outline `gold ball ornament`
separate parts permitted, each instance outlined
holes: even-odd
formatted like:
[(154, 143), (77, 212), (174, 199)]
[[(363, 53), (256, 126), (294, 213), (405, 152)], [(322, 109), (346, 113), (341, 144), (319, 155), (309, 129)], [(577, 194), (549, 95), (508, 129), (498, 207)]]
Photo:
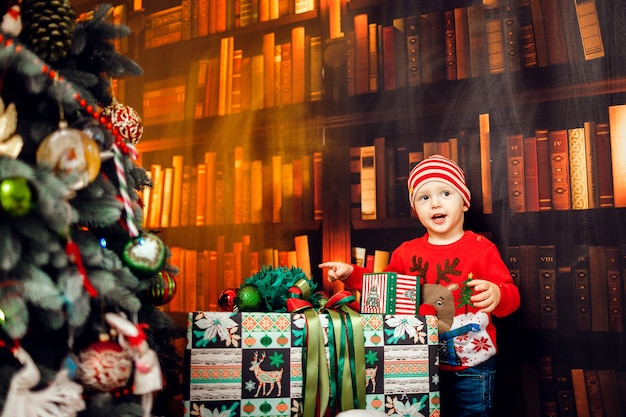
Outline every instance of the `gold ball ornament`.
[(59, 122), (59, 129), (45, 138), (37, 149), (36, 158), (38, 166), (47, 166), (53, 169), (57, 175), (63, 179), (71, 190), (78, 190), (85, 187), (96, 178), (100, 171), (101, 164), (100, 151), (98, 144), (85, 133), (76, 129), (68, 128), (66, 122)]
[(114, 102), (113, 104), (103, 109), (102, 114), (110, 119), (113, 126), (125, 140), (135, 145), (141, 141), (144, 129), (141, 117), (139, 115), (133, 108), (120, 103)]

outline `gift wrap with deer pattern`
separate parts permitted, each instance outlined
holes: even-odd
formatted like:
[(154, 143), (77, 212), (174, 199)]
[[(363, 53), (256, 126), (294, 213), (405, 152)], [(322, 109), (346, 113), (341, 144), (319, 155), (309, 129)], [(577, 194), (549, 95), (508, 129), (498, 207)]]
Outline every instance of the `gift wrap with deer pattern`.
[[(185, 416), (242, 417), (298, 417), (312, 413), (304, 411), (303, 387), (309, 359), (303, 361), (303, 352), (309, 357), (313, 351), (307, 347), (307, 319), (303, 313), (221, 312), (193, 312), (189, 314), (185, 359), (185, 388), (183, 397)], [(365, 408), (384, 412), (390, 416), (440, 416), (439, 395), (437, 318), (433, 316), (361, 314), (364, 339), (364, 357), (356, 362), (365, 364), (365, 374), (361, 382), (365, 387)], [(317, 314), (325, 347), (323, 355), (329, 356), (328, 341), (329, 314)], [(330, 387), (341, 382), (333, 381), (331, 373)], [(326, 415), (335, 415), (330, 406)], [(309, 387), (305, 387), (306, 392), (311, 392)]]

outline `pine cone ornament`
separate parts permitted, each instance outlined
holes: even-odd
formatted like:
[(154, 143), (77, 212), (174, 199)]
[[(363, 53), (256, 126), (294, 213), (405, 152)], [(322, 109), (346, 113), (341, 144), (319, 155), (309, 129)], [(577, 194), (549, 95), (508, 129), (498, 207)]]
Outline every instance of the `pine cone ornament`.
[(53, 63), (66, 56), (71, 46), (75, 21), (75, 12), (69, 0), (22, 0), (21, 7), (22, 31), (19, 38), (35, 53), (46, 62)]

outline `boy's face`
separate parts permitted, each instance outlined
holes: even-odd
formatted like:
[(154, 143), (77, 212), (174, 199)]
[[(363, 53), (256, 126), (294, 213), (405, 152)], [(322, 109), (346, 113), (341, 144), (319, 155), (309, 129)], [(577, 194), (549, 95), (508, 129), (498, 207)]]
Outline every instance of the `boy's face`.
[(460, 238), (463, 233), (464, 214), (468, 209), (464, 202), (460, 193), (453, 187), (443, 182), (433, 180), (425, 183), (414, 193), (414, 205), (418, 218), (429, 234), (429, 242), (436, 244), (443, 244), (452, 243)]

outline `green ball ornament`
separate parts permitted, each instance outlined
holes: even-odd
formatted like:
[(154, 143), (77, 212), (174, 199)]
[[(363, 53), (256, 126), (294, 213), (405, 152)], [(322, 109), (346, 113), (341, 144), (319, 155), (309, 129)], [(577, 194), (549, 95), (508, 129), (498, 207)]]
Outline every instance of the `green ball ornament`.
[(32, 191), (26, 179), (24, 178), (17, 177), (15, 178), (6, 178), (0, 182), (0, 206), (2, 207), (3, 211), (13, 217), (21, 217), (29, 213), (32, 208)]
[(247, 284), (243, 286), (238, 290), (237, 295), (235, 299), (235, 303), (239, 311), (245, 311), (249, 312), (256, 311), (256, 312), (263, 311), (264, 304), (262, 294), (256, 286)]
[(165, 270), (161, 270), (158, 274), (151, 278), (149, 285), (145, 292), (146, 299), (155, 306), (159, 306), (167, 304), (174, 298), (177, 289), (176, 285), (176, 281), (173, 275), (169, 272)]
[(125, 246), (123, 251), (122, 258), (124, 264), (128, 266), (132, 272), (141, 277), (149, 277), (155, 275), (161, 270), (165, 263), (166, 257), (166, 249), (164, 243), (155, 234), (145, 233), (128, 242)]

